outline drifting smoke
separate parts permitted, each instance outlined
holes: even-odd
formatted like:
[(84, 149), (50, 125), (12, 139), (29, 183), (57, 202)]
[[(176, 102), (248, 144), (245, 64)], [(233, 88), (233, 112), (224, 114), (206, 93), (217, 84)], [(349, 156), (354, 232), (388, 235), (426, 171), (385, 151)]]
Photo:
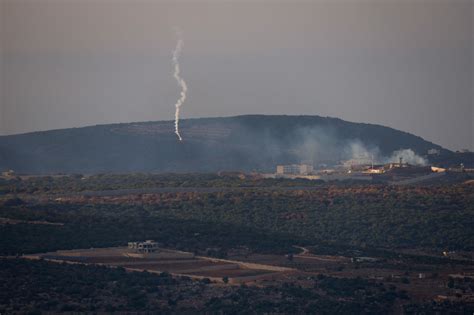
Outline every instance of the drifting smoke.
[(346, 163), (351, 164), (351, 163), (358, 164), (368, 164), (373, 163), (377, 164), (394, 163), (398, 163), (401, 157), (404, 162), (413, 165), (418, 165), (423, 166), (428, 164), (426, 159), (418, 155), (411, 149), (402, 149), (394, 151), (392, 153), (389, 157), (380, 155), (380, 150), (376, 147), (368, 147), (360, 141), (354, 141), (349, 144), (345, 150), (348, 154), (350, 160), (346, 161)]
[[(301, 128), (298, 128), (294, 137), (298, 141), (292, 151), (296, 156), (298, 160), (294, 162), (304, 162), (304, 163), (317, 165), (319, 163), (327, 162), (331, 160), (339, 160), (342, 154), (340, 150), (341, 144), (338, 140), (336, 130), (331, 128), (313, 127), (305, 127)], [(285, 145), (281, 149), (283, 152), (288, 145)]]
[(181, 37), (181, 33), (179, 31), (177, 32), (178, 38), (177, 44), (173, 54), (172, 60), (174, 67), (174, 73), (173, 75), (181, 89), (180, 96), (175, 105), (175, 133), (180, 141), (183, 141), (179, 131), (179, 122), (180, 108), (186, 99), (187, 87), (186, 83), (180, 76), (180, 72), (179, 57), (181, 53), (183, 46), (183, 41)]
[(349, 166), (363, 164), (378, 164), (380, 161), (380, 151), (378, 147), (374, 146), (368, 146), (358, 139), (346, 144), (344, 148), (342, 149), (344, 153), (343, 156), (345, 160), (343, 163), (345, 166)]
[(423, 166), (427, 164), (427, 160), (422, 157), (418, 155), (411, 149), (405, 149), (401, 150), (398, 150), (393, 152), (392, 156), (389, 158), (387, 162), (390, 162), (395, 163), (399, 162), (399, 158), (402, 158), (404, 162), (414, 165), (421, 165)]

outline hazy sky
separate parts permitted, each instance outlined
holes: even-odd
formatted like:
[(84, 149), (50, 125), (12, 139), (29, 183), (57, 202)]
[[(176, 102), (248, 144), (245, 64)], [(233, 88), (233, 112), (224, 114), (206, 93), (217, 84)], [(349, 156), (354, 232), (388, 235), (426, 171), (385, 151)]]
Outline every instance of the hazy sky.
[(184, 49), (181, 59), (181, 74), (189, 86), (188, 98), (182, 109), (182, 117), (224, 116), (255, 113), (274, 114), (303, 114), (339, 117), (346, 120), (382, 124), (416, 134), (451, 149), (474, 148), (473, 66), (473, 1), (466, 0), (290, 1), (193, 1), (35, 0), (0, 0), (0, 92), (1, 118), (0, 133), (6, 134), (107, 123), (172, 119), (179, 89), (172, 76), (171, 54), (176, 42), (174, 27), (183, 31)]

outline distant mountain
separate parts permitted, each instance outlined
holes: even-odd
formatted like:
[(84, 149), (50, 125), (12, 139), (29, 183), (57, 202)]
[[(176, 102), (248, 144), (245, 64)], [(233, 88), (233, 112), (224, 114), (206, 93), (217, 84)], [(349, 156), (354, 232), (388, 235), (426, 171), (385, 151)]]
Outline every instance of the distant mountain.
[(246, 115), (233, 117), (190, 119), (182, 120), (180, 125), (183, 142), (177, 141), (172, 121), (146, 122), (102, 125), (79, 128), (46, 131), (0, 137), (0, 169), (12, 169), (19, 173), (59, 173), (142, 172), (205, 172), (223, 170), (273, 170), (276, 165), (282, 163), (299, 163), (303, 161), (310, 161), (314, 163), (329, 163), (369, 154), (378, 158), (391, 156), (394, 151), (401, 149), (411, 149), (419, 155), (425, 155), (428, 149), (439, 149), (443, 154), (451, 152), (415, 135), (378, 125), (348, 122), (341, 119), (315, 116), (282, 116)]

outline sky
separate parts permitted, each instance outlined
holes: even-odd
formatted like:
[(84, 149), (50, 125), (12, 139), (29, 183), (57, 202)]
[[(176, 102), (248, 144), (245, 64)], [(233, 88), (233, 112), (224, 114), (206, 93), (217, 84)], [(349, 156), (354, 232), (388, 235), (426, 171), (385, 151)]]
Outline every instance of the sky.
[(275, 114), (331, 116), (351, 121), (380, 124), (409, 132), (453, 150), (465, 148), (474, 150), (474, 117), (473, 100), (474, 2), (470, 0), (392, 0), (236, 1), (45, 0), (0, 0), (0, 135), (119, 122), (173, 120), (174, 105), (179, 95), (179, 88), (173, 77), (172, 54), (177, 39), (176, 28), (182, 32), (184, 47), (180, 58), (181, 74), (188, 86), (188, 97), (181, 110), (182, 118), (226, 116), (248, 114)]

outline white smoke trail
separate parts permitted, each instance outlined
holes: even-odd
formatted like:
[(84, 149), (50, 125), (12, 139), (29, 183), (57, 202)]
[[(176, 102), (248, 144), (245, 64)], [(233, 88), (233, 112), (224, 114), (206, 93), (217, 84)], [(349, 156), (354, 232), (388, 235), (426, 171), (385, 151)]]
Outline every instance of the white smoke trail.
[(187, 87), (186, 83), (180, 76), (180, 68), (178, 60), (183, 47), (183, 40), (180, 38), (181, 36), (180, 32), (177, 32), (178, 36), (178, 41), (175, 49), (173, 53), (172, 61), (174, 66), (174, 73), (173, 75), (181, 89), (180, 96), (175, 105), (176, 110), (175, 111), (175, 132), (181, 142), (182, 138), (179, 131), (179, 122), (180, 108), (186, 99)]

